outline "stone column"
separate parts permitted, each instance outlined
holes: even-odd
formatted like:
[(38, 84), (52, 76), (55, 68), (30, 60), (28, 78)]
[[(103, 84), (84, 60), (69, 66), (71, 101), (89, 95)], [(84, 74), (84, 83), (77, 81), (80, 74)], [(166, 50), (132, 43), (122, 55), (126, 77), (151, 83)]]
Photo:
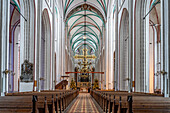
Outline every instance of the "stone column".
[[(101, 65), (102, 59), (101, 61), (101, 56), (100, 54), (99, 63), (99, 72), (102, 72), (101, 67), (102, 63)], [(102, 79), (101, 78), (102, 74), (99, 74), (99, 86), (101, 89), (101, 83)]]
[[(149, 41), (149, 26), (148, 28), (149, 24), (149, 16), (146, 16), (145, 21), (144, 19), (145, 25), (145, 33), (144, 31), (145, 35), (144, 42), (145, 42), (144, 51), (145, 49), (144, 56), (145, 56), (144, 61), (145, 61), (144, 66), (145, 67), (144, 72), (145, 73), (144, 76), (144, 81), (145, 79), (144, 86), (144, 92), (149, 93), (149, 44), (150, 46)], [(150, 1), (146, 1), (146, 10), (145, 8), (146, 12), (145, 15), (148, 11), (149, 13), (150, 7)]]
[[(102, 47), (101, 51), (100, 62), (101, 60), (100, 66), (101, 64), (101, 72), (105, 72), (103, 70), (103, 64), (102, 66), (103, 62), (103, 51), (102, 53), (103, 49)], [(103, 83), (104, 73), (101, 77), (101, 89), (103, 89)]]
[[(63, 48), (62, 43), (63, 42), (62, 33), (62, 18), (60, 14), (59, 25), (59, 57), (58, 55), (59, 59), (59, 71), (60, 71), (59, 75), (61, 76), (62, 75), (63, 65), (63, 60), (62, 62), (63, 56), (62, 52)], [(60, 79), (59, 78), (59, 80), (60, 80)]]
[(65, 36), (65, 26), (64, 17), (62, 17), (62, 36), (61, 34), (62, 38), (62, 75), (65, 75), (65, 45), (66, 47), (65, 42), (66, 37)]
[[(1, 50), (2, 46), (2, 26), (0, 26), (0, 95), (1, 97), (2, 93), (1, 95), (2, 91), (2, 85), (3, 87), (2, 82), (2, 71), (4, 70), (1, 70), (2, 68), (2, 63), (1, 65), (2, 59), (2, 48)], [(0, 25), (2, 25), (2, 2), (3, 4), (2, 0), (0, 2)]]
[(169, 40), (170, 42), (169, 37), (170, 39), (169, 30), (169, 17), (168, 19), (169, 15), (169, 0), (162, 0), (161, 3), (161, 77), (163, 81), (163, 84), (161, 86), (163, 87), (161, 87), (163, 91), (165, 97), (169, 97)]
[[(107, 48), (108, 46), (107, 51), (108, 53), (106, 59), (108, 59), (107, 62), (107, 67), (108, 65), (106, 72), (107, 75), (108, 73), (107, 77), (108, 75), (108, 89), (113, 89), (113, 84), (112, 86), (113, 80), (113, 38), (112, 31), (113, 25), (112, 27), (113, 20), (112, 22), (113, 18), (113, 13), (111, 14), (107, 14), (110, 15), (108, 19), (108, 25), (107, 29), (108, 27), (107, 31), (108, 35), (107, 34), (108, 39), (108, 43)], [(111, 7), (110, 9), (112, 9)]]
[(41, 90), (40, 77), (41, 77), (40, 73), (41, 75), (41, 23), (42, 19), (41, 21), (42, 13), (41, 15), (42, 5), (42, 0), (37, 0), (37, 4), (36, 2), (37, 5), (36, 10), (37, 14), (36, 18), (37, 16), (36, 21), (36, 30), (35, 45), (36, 43), (35, 48), (35, 52), (36, 50), (35, 55), (35, 60), (36, 58), (35, 63), (35, 77), (37, 81), (37, 86), (36, 90), (39, 91), (37, 90)]
[(51, 70), (52, 74), (51, 72), (52, 76), (52, 82), (51, 80), (52, 84), (51, 82), (52, 87), (51, 88), (52, 90), (55, 89), (55, 36), (56, 38), (55, 34), (56, 28), (55, 30), (56, 20), (56, 16), (55, 5), (55, 1), (53, 0), (52, 3), (53, 1), (53, 6), (52, 4), (53, 9), (53, 13), (52, 16), (53, 14), (52, 23), (52, 49), (51, 47), (52, 53), (52, 58), (51, 62), (52, 66)]
[(58, 35), (57, 40), (58, 38), (57, 47), (57, 57), (56, 55), (57, 61), (57, 74), (58, 72), (57, 79), (57, 85), (59, 81), (60, 81), (61, 69), (62, 64), (60, 63), (62, 63), (61, 60), (62, 55), (61, 54), (61, 38), (62, 40), (61, 35), (61, 19), (59, 11), (58, 14), (59, 12), (58, 17)]
[(115, 72), (114, 77), (114, 88), (116, 92), (118, 89), (118, 74), (119, 76), (118, 70), (120, 69), (118, 69), (119, 55), (118, 56), (119, 51), (118, 53), (119, 49), (117, 48), (119, 48), (118, 43), (118, 0), (115, 0), (116, 7), (115, 12), (115, 70), (114, 74)]
[[(36, 17), (35, 27), (34, 32), (35, 32), (35, 36), (34, 39), (35, 37), (34, 42), (35, 40), (34, 45), (34, 68), (33, 66), (34, 70), (33, 71), (34, 83), (34, 85), (36, 81), (36, 86), (37, 87), (33, 86), (33, 91), (38, 91), (39, 87), (38, 88), (39, 83), (40, 82), (36, 80), (38, 80), (37, 77), (37, 70), (38, 72), (37, 67), (37, 51), (38, 53), (37, 47), (38, 43), (37, 45), (37, 31), (36, 33), (37, 29), (37, 24), (38, 22)], [(37, 5), (38, 7), (37, 3), (35, 3), (36, 5), (35, 4), (36, 10), (35, 12), (39, 11), (37, 9)], [(35, 9), (34, 8), (34, 10), (35, 10)], [(34, 18), (35, 18), (35, 17), (34, 16)]]
[[(161, 71), (164, 71), (165, 66), (165, 62), (164, 57), (165, 55), (164, 54), (165, 50), (164, 52), (165, 46), (164, 48), (165, 44), (164, 46), (165, 41), (164, 43), (165, 40), (164, 37), (165, 39), (165, 33), (164, 35), (165, 32), (164, 27), (165, 23), (164, 18), (164, 1), (161, 1)], [(164, 90), (165, 86), (165, 84), (166, 80), (165, 82), (166, 77), (164, 73), (162, 73), (161, 76), (161, 93), (163, 90), (163, 93), (166, 93), (166, 90)]]
[(102, 65), (103, 63), (102, 68), (102, 72), (104, 72), (104, 75), (102, 77), (102, 81), (103, 79), (102, 84), (104, 90), (106, 86), (106, 85), (105, 72), (106, 74), (105, 68), (106, 64), (105, 66), (105, 58), (106, 54), (105, 53), (105, 49), (103, 49), (102, 54)]
[(57, 64), (58, 68), (59, 75), (58, 78), (58, 83), (60, 81), (60, 77), (62, 73), (61, 71), (62, 69), (62, 60), (61, 62), (62, 58), (62, 54), (60, 53), (62, 53), (62, 49), (61, 45), (62, 41), (61, 34), (61, 16), (60, 18), (61, 14), (60, 14), (58, 22), (59, 22), (59, 28), (58, 32), (59, 30), (58, 41), (58, 58), (57, 56), (58, 60), (58, 66)]
[(109, 28), (108, 27), (109, 25), (107, 24), (109, 24), (108, 20), (108, 17), (105, 25), (105, 29), (104, 32), (105, 32), (104, 36), (105, 40), (104, 47), (105, 49), (104, 54), (106, 55), (104, 59), (105, 61), (105, 68), (104, 66), (105, 70), (105, 86), (104, 86), (107, 91), (109, 87), (109, 72), (108, 70), (109, 66), (109, 62), (108, 64), (109, 60), (109, 56), (108, 58), (109, 54), (109, 53), (108, 49), (109, 51), (109, 46), (108, 42), (109, 42), (108, 32)]
[(8, 74), (5, 74), (4, 71), (9, 69), (7, 68), (10, 66), (8, 66), (9, 50), (9, 29), (10, 13), (10, 0), (1, 0), (0, 3), (0, 71), (1, 69), (0, 74), (0, 97), (2, 94), (3, 96), (5, 92), (8, 92)]
[[(168, 53), (168, 59), (170, 59), (170, 51), (169, 53), (170, 43), (170, 39), (169, 41), (170, 37), (170, 1), (169, 0), (165, 0), (168, 5), (168, 11), (167, 9), (168, 13), (168, 16), (167, 14), (168, 18), (168, 24), (166, 25), (169, 25), (167, 31), (168, 29), (168, 39), (167, 37), (168, 41), (166, 42), (168, 42), (167, 47), (168, 45), (168, 51), (167, 49)], [(170, 82), (169, 84), (170, 80), (170, 74), (168, 73), (168, 95), (170, 98)], [(170, 71), (170, 60), (168, 62), (168, 71), (169, 73)]]
[(132, 92), (132, 85), (133, 71), (133, 0), (129, 0), (129, 52), (128, 56), (129, 54), (128, 59), (129, 57), (128, 61), (129, 65), (128, 67), (129, 67), (128, 71), (129, 85), (129, 92)]
[[(106, 35), (105, 39), (106, 37), (105, 44), (105, 54), (106, 52), (105, 56), (106, 54), (105, 60), (106, 58), (105, 62), (106, 60), (106, 67), (105, 65), (106, 69), (105, 67), (106, 71), (105, 75), (106, 79), (106, 89), (113, 89), (113, 84), (112, 86), (113, 80), (113, 38), (111, 34), (112, 34), (112, 27), (113, 29), (112, 24), (113, 15), (112, 13), (110, 14), (108, 12), (107, 16), (108, 14), (106, 25), (106, 33), (105, 37)], [(112, 7), (110, 4), (108, 8), (109, 9), (112, 9)], [(110, 1), (109, 1), (109, 4), (113, 3)], [(107, 11), (109, 12), (111, 10)]]
[(56, 41), (57, 39), (56, 46), (56, 84), (58, 84), (59, 80), (59, 73), (60, 75), (59, 66), (59, 52), (60, 54), (59, 47), (59, 40), (60, 42), (59, 37), (59, 13), (58, 11), (57, 22), (57, 30)]

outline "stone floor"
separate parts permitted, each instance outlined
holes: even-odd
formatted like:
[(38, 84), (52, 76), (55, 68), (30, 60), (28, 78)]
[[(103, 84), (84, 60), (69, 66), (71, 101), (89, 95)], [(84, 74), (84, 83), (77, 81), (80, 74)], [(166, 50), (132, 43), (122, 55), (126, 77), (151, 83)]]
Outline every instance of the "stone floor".
[(100, 106), (99, 106), (95, 100), (93, 99), (89, 93), (80, 93), (78, 97), (73, 101), (65, 111), (64, 113), (102, 113), (101, 110)]

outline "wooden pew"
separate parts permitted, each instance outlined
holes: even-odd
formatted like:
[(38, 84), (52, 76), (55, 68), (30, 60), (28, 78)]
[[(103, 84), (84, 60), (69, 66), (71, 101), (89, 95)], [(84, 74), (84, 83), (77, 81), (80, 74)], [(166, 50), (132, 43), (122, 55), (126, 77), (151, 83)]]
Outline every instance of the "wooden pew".
[(103, 111), (107, 112), (118, 113), (132, 113), (130, 112), (137, 113), (145, 113), (143, 112), (150, 113), (165, 113), (170, 112), (170, 99), (168, 98), (164, 98), (163, 95), (152, 94), (142, 93), (131, 93), (123, 92), (105, 91), (91, 91), (91, 94), (103, 109)]
[[(59, 111), (62, 112), (62, 105), (61, 100), (63, 97), (62, 93), (58, 92), (27, 92), (25, 93), (19, 93), (7, 94), (7, 96), (28, 96), (37, 95), (38, 97), (37, 106), (40, 113), (45, 111), (46, 113), (51, 112), (55, 109), (57, 112)], [(55, 102), (55, 105), (53, 105), (54, 104)], [(55, 106), (55, 108), (53, 107)]]
[(154, 113), (166, 113), (170, 112), (170, 100), (169, 98), (159, 97), (146, 97), (148, 98), (140, 97), (133, 97), (133, 101), (132, 106), (134, 112), (139, 112)]
[[(65, 110), (68, 105), (70, 104), (73, 99), (77, 97), (78, 93), (78, 91), (77, 90), (73, 91), (63, 90), (65, 91), (61, 90), (55, 90), (53, 91), (49, 91), (33, 92), (27, 92), (11, 93), (8, 94), (4, 97), (11, 97), (16, 98), (21, 97), (21, 96), (26, 98), (27, 97), (33, 97), (31, 96), (36, 95), (37, 99), (36, 107), (37, 107), (39, 113), (53, 113), (58, 112), (56, 113), (60, 112), (60, 113)], [(22, 101), (21, 99), (20, 102)]]
[(15, 113), (13, 112), (18, 113), (38, 113), (37, 104), (37, 97), (35, 96), (24, 96), (12, 97), (14, 96), (8, 97), (10, 96), (3, 96), (5, 97), (0, 97), (0, 113)]

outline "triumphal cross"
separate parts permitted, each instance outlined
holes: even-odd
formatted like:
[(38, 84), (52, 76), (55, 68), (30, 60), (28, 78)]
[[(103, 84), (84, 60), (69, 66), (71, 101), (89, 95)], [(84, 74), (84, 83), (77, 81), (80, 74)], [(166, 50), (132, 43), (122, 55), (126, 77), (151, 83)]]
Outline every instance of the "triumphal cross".
[(88, 59), (96, 59), (96, 56), (94, 55), (87, 55), (87, 53), (88, 49), (82, 49), (83, 53), (83, 55), (75, 55), (74, 58), (77, 59), (83, 59), (83, 61), (86, 61)]

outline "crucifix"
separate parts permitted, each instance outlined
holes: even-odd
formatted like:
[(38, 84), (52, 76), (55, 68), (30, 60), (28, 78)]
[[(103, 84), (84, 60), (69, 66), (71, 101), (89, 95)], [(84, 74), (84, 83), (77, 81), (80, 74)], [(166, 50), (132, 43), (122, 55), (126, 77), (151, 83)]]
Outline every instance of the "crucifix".
[(98, 58), (94, 55), (87, 55), (87, 53), (88, 49), (86, 48), (81, 50), (83, 51), (83, 55), (76, 55), (72, 58), (79, 59), (83, 59), (83, 63), (81, 64), (80, 62), (79, 65), (83, 65), (84, 66), (81, 71), (81, 72), (65, 72), (66, 74), (75, 73), (82, 73), (82, 72), (87, 73), (93, 73), (104, 74), (104, 72), (89, 72), (87, 69), (87, 65), (91, 65), (91, 63), (89, 63), (88, 64), (87, 59), (94, 59)]
[(83, 59), (83, 62), (87, 62), (87, 59), (96, 59), (96, 56), (94, 55), (87, 55), (87, 53), (88, 49), (82, 49), (83, 53), (83, 55), (75, 55), (74, 58), (77, 59)]
[(83, 59), (83, 63), (81, 64), (82, 63), (78, 63), (79, 65), (83, 65), (82, 70), (81, 68), (81, 72), (85, 73), (88, 72), (89, 72), (88, 65), (91, 65), (91, 63), (89, 63), (88, 64), (87, 59), (96, 59), (96, 56), (94, 55), (87, 55), (87, 53), (88, 49), (84, 48), (86, 49), (82, 49), (83, 53), (83, 55), (75, 55), (74, 58), (77, 59)]

